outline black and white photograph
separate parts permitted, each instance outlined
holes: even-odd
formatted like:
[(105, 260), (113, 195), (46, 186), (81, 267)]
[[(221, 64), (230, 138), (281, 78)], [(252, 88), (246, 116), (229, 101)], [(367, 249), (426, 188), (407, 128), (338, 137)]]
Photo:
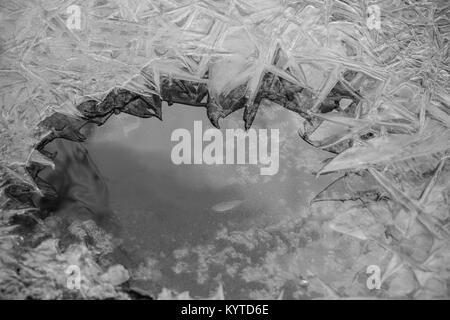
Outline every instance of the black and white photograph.
[[(199, 319), (237, 319), (249, 314), (261, 319), (278, 319), (271, 303), (288, 299), (297, 310), (303, 300), (450, 300), (450, 0), (0, 0), (0, 300), (148, 300), (152, 307), (163, 303), (179, 320), (197, 315)], [(180, 300), (174, 307), (158, 300)]]

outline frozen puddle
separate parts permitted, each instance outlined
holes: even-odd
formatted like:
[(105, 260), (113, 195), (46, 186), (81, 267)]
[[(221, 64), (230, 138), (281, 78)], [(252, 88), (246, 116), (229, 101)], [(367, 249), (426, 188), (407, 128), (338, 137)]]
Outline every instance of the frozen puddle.
[[(219, 282), (223, 283), (228, 298), (245, 298), (251, 288), (260, 289), (258, 282), (251, 284), (242, 271), (256, 263), (281, 240), (275, 240), (269, 232), (264, 236), (265, 229), (287, 221), (298, 221), (307, 215), (307, 204), (311, 198), (332, 180), (324, 176), (317, 180), (305, 168), (309, 147), (297, 137), (297, 121), (289, 111), (278, 109), (261, 112), (253, 125), (258, 128), (278, 128), (280, 132), (280, 149), (279, 172), (272, 176), (261, 176), (258, 166), (246, 165), (174, 165), (170, 157), (172, 148), (176, 143), (171, 141), (171, 134), (175, 129), (184, 128), (192, 131), (194, 121), (202, 121), (205, 130), (211, 126), (203, 108), (175, 105), (163, 107), (164, 122), (154, 119), (140, 119), (124, 115), (112, 117), (105, 125), (96, 129), (89, 142), (84, 144), (92, 161), (98, 169), (107, 188), (108, 207), (113, 211), (119, 222), (124, 246), (134, 263), (128, 268), (134, 268), (135, 285), (156, 294), (166, 287), (180, 292), (189, 291), (192, 296), (206, 296), (217, 287)], [(241, 114), (237, 113), (220, 123), (222, 128), (242, 127)], [(284, 239), (282, 233), (275, 238)], [(300, 236), (301, 227), (296, 230)]]

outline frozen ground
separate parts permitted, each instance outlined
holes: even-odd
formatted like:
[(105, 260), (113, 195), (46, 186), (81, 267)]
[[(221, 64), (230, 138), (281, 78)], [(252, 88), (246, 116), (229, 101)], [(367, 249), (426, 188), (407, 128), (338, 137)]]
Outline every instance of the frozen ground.
[[(0, 5), (0, 144), (1, 164), (0, 294), (10, 297), (66, 297), (64, 267), (78, 262), (85, 271), (87, 284), (80, 295), (85, 298), (109, 296), (123, 298), (124, 287), (140, 276), (157, 282), (159, 268), (152, 259), (136, 274), (131, 274), (108, 259), (99, 259), (103, 251), (109, 252), (109, 238), (90, 223), (69, 229), (81, 239), (86, 234), (95, 239), (94, 245), (74, 244), (62, 252), (54, 242), (66, 235), (50, 216), (29, 209), (38, 205), (44, 191), (33, 172), (37, 167), (52, 165), (51, 159), (35, 150), (39, 142), (57, 137), (77, 141), (84, 140), (78, 131), (87, 122), (103, 123), (113, 114), (122, 112), (143, 117), (160, 117), (161, 100), (200, 106), (214, 126), (226, 126), (226, 116), (241, 108), (246, 128), (258, 123), (258, 114), (272, 109), (274, 103), (289, 110), (301, 138), (312, 146), (297, 161), (312, 174), (332, 173), (342, 177), (318, 195), (309, 211), (272, 228), (252, 228), (237, 234), (223, 228), (218, 235), (226, 243), (223, 248), (205, 246), (178, 252), (179, 269), (193, 273), (219, 265), (228, 259), (243, 259), (236, 247), (262, 251), (260, 260), (245, 267), (238, 263), (239, 277), (255, 285), (249, 294), (250, 298), (303, 297), (343, 298), (359, 296), (389, 298), (448, 298), (450, 246), (449, 215), (450, 67), (450, 11), (448, 1), (374, 1), (370, 0), (252, 1), (59, 1), (38, 0), (34, 1), (3, 1)], [(369, 265), (380, 271), (381, 289), (371, 290), (367, 284)], [(183, 288), (161, 288), (160, 297), (176, 297)], [(373, 4), (381, 12), (379, 28), (373, 28)], [(288, 143), (291, 153), (305, 144)], [(226, 271), (228, 275), (236, 273), (231, 262)], [(323, 164), (323, 153), (334, 159)]]

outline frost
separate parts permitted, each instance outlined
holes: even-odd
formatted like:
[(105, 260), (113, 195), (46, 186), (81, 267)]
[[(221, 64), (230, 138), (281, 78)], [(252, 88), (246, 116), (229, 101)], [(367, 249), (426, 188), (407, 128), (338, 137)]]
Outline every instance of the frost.
[[(188, 104), (204, 108), (212, 124), (219, 128), (221, 119), (242, 108), (245, 129), (249, 129), (258, 112), (274, 103), (292, 111), (292, 117), (302, 117), (299, 134), (302, 139), (316, 148), (331, 154), (318, 173), (345, 172), (345, 176), (327, 188), (312, 201), (361, 201), (364, 206), (335, 217), (333, 211), (331, 225), (335, 230), (369, 242), (385, 228), (393, 244), (380, 243), (382, 247), (407, 264), (415, 273), (433, 271), (437, 274), (432, 279), (420, 281), (421, 288), (416, 288), (409, 271), (393, 268), (386, 296), (443, 297), (446, 291), (448, 246), (439, 247), (423, 260), (428, 253), (428, 240), (448, 242), (449, 170), (445, 163), (450, 147), (450, 124), (449, 7), (446, 1), (414, 1), (406, 5), (399, 1), (377, 2), (383, 15), (380, 30), (370, 30), (366, 22), (365, 8), (360, 1), (291, 1), (271, 0), (189, 1), (144, 1), (124, 0), (56, 1), (46, 0), (28, 1), (6, 0), (0, 6), (0, 164), (1, 245), (0, 261), (9, 265), (16, 259), (10, 249), (19, 237), (9, 225), (9, 218), (30, 219), (35, 216), (24, 209), (34, 207), (42, 193), (51, 194), (51, 188), (38, 179), (37, 174), (43, 167), (52, 166), (52, 155), (42, 153), (42, 146), (57, 137), (80, 142), (85, 139), (85, 125), (90, 122), (101, 126), (112, 115), (122, 112), (143, 118), (152, 117), (162, 118), (161, 102)], [(6, 296), (25, 297), (23, 286), (12, 268), (1, 267), (1, 277), (13, 282)], [(27, 263), (58, 256), (51, 247), (39, 247), (35, 254), (27, 255)], [(407, 252), (412, 246), (408, 241), (420, 231), (425, 234), (419, 253)], [(317, 170), (319, 157), (315, 154), (306, 160), (299, 160), (297, 165)], [(277, 285), (268, 291), (255, 292), (253, 296), (278, 296), (281, 283), (269, 278)], [(321, 280), (315, 286), (327, 297), (340, 296)], [(81, 16), (77, 18), (66, 10), (72, 5), (79, 5)], [(34, 292), (31, 297), (60, 297), (61, 292), (54, 288), (53, 296), (42, 296), (44, 292)], [(234, 236), (235, 240), (256, 245), (244, 235)], [(27, 268), (29, 277), (38, 278), (39, 272)], [(165, 291), (163, 297), (179, 297), (178, 293)], [(113, 286), (104, 290), (113, 296), (116, 292)], [(85, 233), (94, 231), (83, 225)], [(244, 171), (242, 179), (251, 179)], [(200, 264), (205, 268), (207, 257)], [(49, 263), (48, 268), (59, 267)]]

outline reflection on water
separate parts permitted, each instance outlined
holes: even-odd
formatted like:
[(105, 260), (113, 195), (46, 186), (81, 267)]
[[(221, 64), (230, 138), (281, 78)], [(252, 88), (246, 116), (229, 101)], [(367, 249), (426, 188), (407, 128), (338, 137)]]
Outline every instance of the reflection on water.
[[(261, 116), (255, 120), (255, 127), (266, 128), (279, 124), (282, 143), (280, 147), (280, 172), (273, 177), (259, 176), (259, 169), (248, 165), (174, 165), (169, 157), (174, 142), (169, 141), (172, 131), (179, 128), (185, 128), (192, 131), (194, 120), (203, 120), (204, 131), (210, 126), (203, 109), (176, 105), (164, 109), (164, 122), (154, 119), (139, 119), (121, 115), (114, 117), (96, 131), (88, 143), (80, 144), (58, 140), (48, 147), (58, 151), (56, 171), (46, 174), (48, 179), (60, 192), (59, 202), (54, 206), (59, 214), (66, 214), (76, 208), (78, 212), (94, 213), (99, 222), (113, 221), (113, 216), (121, 229), (124, 246), (137, 260), (152, 256), (159, 260), (162, 274), (160, 280), (164, 286), (177, 285), (181, 289), (195, 291), (195, 277), (177, 277), (172, 270), (176, 262), (173, 251), (181, 248), (213, 244), (220, 230), (245, 230), (252, 227), (262, 227), (277, 223), (305, 209), (311, 196), (327, 184), (328, 179), (315, 181), (313, 175), (302, 171), (290, 157), (296, 157), (287, 146), (294, 143), (302, 144), (296, 136), (297, 123), (286, 120), (292, 118), (292, 114), (285, 110), (277, 119)], [(223, 128), (243, 126), (238, 113), (222, 123)]]
[(41, 203), (41, 208), (55, 213), (55, 215), (68, 219), (68, 221), (76, 219), (94, 219), (98, 223), (110, 229), (113, 225), (113, 213), (109, 205), (109, 199), (108, 188), (99, 170), (89, 155), (87, 150), (83, 144), (61, 139), (57, 139), (46, 146), (46, 150), (57, 155), (54, 160), (55, 166), (55, 170), (47, 169), (41, 172), (40, 176), (56, 190), (58, 195), (56, 200), (44, 198)]

